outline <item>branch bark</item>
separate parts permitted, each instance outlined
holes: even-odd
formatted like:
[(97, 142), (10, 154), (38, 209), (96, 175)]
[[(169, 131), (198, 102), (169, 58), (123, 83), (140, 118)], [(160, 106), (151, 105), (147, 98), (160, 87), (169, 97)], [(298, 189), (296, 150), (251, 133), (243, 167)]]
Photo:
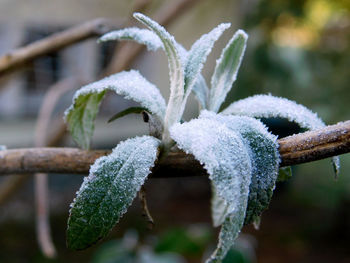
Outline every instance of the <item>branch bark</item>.
[[(88, 174), (90, 165), (98, 158), (108, 154), (110, 150), (104, 150), (88, 151), (75, 148), (29, 148), (27, 149), (17, 149), (0, 151), (0, 175), (19, 173), (32, 173), (36, 172), (59, 173), (82, 174)], [(335, 125), (329, 126), (319, 130), (311, 131), (287, 137), (278, 140), (281, 159), (281, 166), (288, 166), (322, 159), (350, 152), (350, 121), (346, 121)], [(187, 155), (181, 151), (174, 153), (170, 153), (169, 156), (157, 164), (153, 170), (151, 177), (173, 177), (206, 175), (206, 171), (192, 155)]]
[(16, 49), (0, 57), (0, 77), (7, 73), (20, 67), (26, 63), (35, 59), (36, 58), (51, 52), (56, 51), (73, 44), (84, 40), (92, 37), (99, 36), (110, 31), (111, 30), (117, 28), (110, 20), (99, 18), (68, 29), (28, 45), (21, 48)]

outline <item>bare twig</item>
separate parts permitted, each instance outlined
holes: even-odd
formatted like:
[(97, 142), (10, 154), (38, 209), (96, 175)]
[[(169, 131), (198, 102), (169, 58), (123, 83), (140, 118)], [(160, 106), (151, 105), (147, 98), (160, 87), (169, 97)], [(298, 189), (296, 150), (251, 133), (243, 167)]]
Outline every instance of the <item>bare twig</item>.
[[(0, 151), (0, 174), (44, 172), (79, 174), (87, 174), (90, 166), (96, 159), (109, 153), (107, 150), (89, 151), (72, 148), (29, 148), (27, 149), (17, 149)], [(348, 121), (317, 130), (308, 132), (284, 138), (278, 141), (280, 145), (281, 162), (281, 166), (285, 166), (309, 162), (322, 159), (333, 156), (350, 152), (350, 121)], [(175, 177), (186, 176), (205, 175), (206, 173), (200, 164), (193, 157), (182, 152), (170, 153), (168, 157), (158, 163), (152, 173), (152, 177)]]
[[(30, 177), (26, 174), (14, 174), (8, 177), (7, 177), (5, 181), (0, 185), (0, 205), (2, 205), (8, 201), (14, 194), (14, 193), (24, 185)], [(58, 126), (56, 129), (55, 133), (51, 134), (48, 141), (47, 146), (54, 147), (52, 146), (57, 146), (62, 139), (66, 133), (66, 126), (62, 121)]]
[(92, 37), (99, 36), (115, 28), (116, 28), (115, 23), (113, 23), (109, 20), (100, 18), (82, 24), (52, 35), (48, 37), (18, 49), (16, 49), (0, 57), (0, 76), (17, 69), (22, 66), (26, 63), (46, 54), (62, 49), (75, 43), (80, 42), (84, 40)]
[(149, 229), (153, 229), (154, 225), (154, 221), (152, 217), (148, 208), (148, 206), (146, 196), (146, 191), (144, 186), (141, 186), (141, 188), (138, 194), (141, 204), (142, 212), (143, 210), (143, 216), (146, 220)]
[[(36, 213), (36, 226), (38, 242), (41, 249), (44, 255), (49, 258), (54, 258), (56, 254), (56, 250), (51, 237), (49, 217), (49, 211), (48, 176), (46, 173), (35, 173), (35, 191)], [(36, 127), (35, 138), (35, 147), (42, 147), (47, 145), (47, 139), (48, 131), (50, 128), (50, 121), (56, 105), (60, 98), (67, 92), (78, 86), (80, 82), (77, 77), (73, 77), (62, 80), (51, 86), (46, 93), (39, 111)]]

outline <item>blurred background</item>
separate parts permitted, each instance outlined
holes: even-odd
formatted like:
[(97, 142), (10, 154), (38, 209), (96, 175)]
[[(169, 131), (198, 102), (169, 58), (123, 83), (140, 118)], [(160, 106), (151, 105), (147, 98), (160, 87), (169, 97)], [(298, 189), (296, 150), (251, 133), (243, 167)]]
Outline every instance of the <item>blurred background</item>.
[[(137, 24), (131, 18), (132, 10), (139, 10), (165, 25), (170, 33), (188, 49), (194, 41), (220, 23), (231, 22), (232, 26), (217, 43), (202, 72), (208, 83), (222, 49), (238, 28), (244, 29), (249, 35), (247, 50), (237, 79), (224, 105), (254, 94), (269, 93), (296, 101), (315, 111), (328, 125), (350, 119), (349, 101), (350, 97), (350, 2), (343, 0), (334, 1), (320, 0), (289, 1), (279, 0), (187, 0), (164, 1), (88, 0), (84, 1), (0, 0), (0, 57), (17, 48), (84, 22), (100, 17), (108, 18), (116, 29)], [(44, 257), (36, 241), (34, 183), (33, 176), (0, 176), (0, 262), (175, 262), (201, 262), (215, 246), (217, 230), (211, 227), (209, 202), (210, 190), (207, 178), (150, 179), (146, 185), (149, 208), (155, 220), (154, 230), (147, 229), (138, 200), (106, 239), (86, 251), (74, 252), (65, 248), (65, 232), (69, 206), (82, 181), (82, 176), (51, 174), (49, 178), (49, 198), (51, 231), (58, 255), (53, 260)], [(134, 57), (130, 56), (139, 46), (112, 42), (97, 45), (95, 36), (83, 41), (40, 57), (10, 71), (0, 72), (0, 143), (10, 148), (32, 147), (41, 145), (75, 146), (62, 123), (63, 112), (70, 104), (74, 91), (82, 85), (123, 69), (136, 68), (148, 79), (157, 85), (166, 99), (169, 94), (167, 61), (163, 52), (138, 52)], [(286, 262), (350, 262), (350, 155), (341, 156), (341, 173), (338, 180), (334, 179), (330, 160), (324, 160), (293, 167), (293, 176), (288, 182), (278, 183), (269, 210), (264, 212), (259, 231), (246, 225), (235, 247), (224, 262)], [(139, 115), (130, 115), (107, 125), (107, 121), (113, 114), (135, 104), (111, 94), (105, 99), (97, 122), (92, 148), (111, 148), (125, 138), (147, 133), (147, 126)], [(296, 132), (294, 125), (278, 120), (266, 120), (282, 136)], [(198, 115), (198, 104), (190, 97), (185, 114), (187, 120)]]

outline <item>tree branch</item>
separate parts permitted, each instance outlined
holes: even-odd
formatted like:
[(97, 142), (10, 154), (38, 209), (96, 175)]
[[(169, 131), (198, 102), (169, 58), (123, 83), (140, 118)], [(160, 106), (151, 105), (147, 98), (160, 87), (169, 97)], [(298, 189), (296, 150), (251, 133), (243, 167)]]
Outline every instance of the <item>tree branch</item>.
[(99, 18), (68, 29), (58, 33), (52, 35), (48, 37), (28, 45), (21, 48), (16, 49), (0, 57), (0, 77), (9, 72), (18, 68), (26, 63), (35, 59), (36, 58), (51, 52), (56, 51), (73, 44), (84, 40), (92, 37), (99, 36), (110, 31), (116, 27), (110, 20)]
[[(88, 174), (90, 165), (98, 158), (108, 154), (110, 150), (104, 150), (88, 151), (75, 148), (28, 148), (26, 149), (17, 149), (0, 151), (0, 175), (19, 173), (32, 173), (36, 172), (59, 173), (82, 174)], [(311, 131), (287, 137), (278, 140), (281, 157), (281, 166), (285, 166), (309, 162), (350, 152), (350, 120), (318, 130)], [(176, 153), (170, 153), (169, 156), (157, 164), (153, 170), (152, 177), (176, 177), (185, 176), (206, 175), (205, 171), (198, 161), (191, 155), (187, 155), (181, 151)]]

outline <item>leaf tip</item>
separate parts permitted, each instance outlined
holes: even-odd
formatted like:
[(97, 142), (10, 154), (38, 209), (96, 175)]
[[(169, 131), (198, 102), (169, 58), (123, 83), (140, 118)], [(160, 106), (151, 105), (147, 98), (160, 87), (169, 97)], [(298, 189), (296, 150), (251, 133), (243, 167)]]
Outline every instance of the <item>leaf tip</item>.
[(246, 41), (249, 37), (247, 33), (243, 30), (242, 29), (238, 29), (235, 34), (237, 37), (241, 37)]
[(134, 12), (133, 15), (134, 18), (138, 20), (142, 19), (147, 18), (144, 14), (138, 12)]

